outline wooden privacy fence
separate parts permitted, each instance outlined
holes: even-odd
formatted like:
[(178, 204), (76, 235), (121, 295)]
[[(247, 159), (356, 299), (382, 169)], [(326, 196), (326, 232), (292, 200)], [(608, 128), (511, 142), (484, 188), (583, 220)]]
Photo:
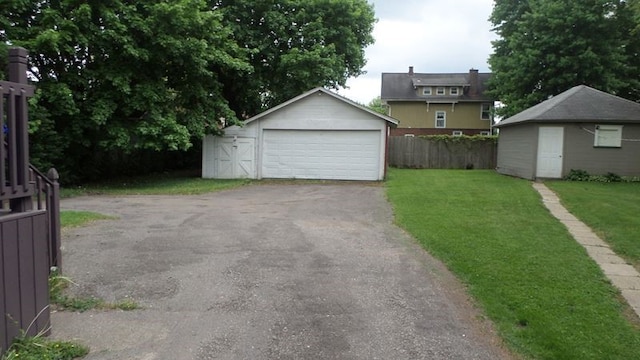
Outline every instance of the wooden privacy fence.
[(495, 169), (497, 156), (497, 143), (490, 138), (485, 139), (461, 138), (442, 139), (440, 138), (432, 139), (416, 137), (392, 136), (389, 140), (389, 165), (393, 167), (404, 168), (462, 169)]
[(0, 81), (0, 92), (2, 96), (0, 103), (0, 127), (3, 141), (0, 147), (0, 355), (8, 348), (16, 336), (24, 335), (49, 334), (50, 322), (48, 278), (52, 266), (61, 266), (60, 247), (59, 188), (57, 172), (52, 168), (47, 177), (29, 164), (28, 117), (28, 98), (33, 95), (34, 89), (27, 81), (27, 51), (21, 48), (12, 48), (9, 52), (9, 62), (8, 81)]

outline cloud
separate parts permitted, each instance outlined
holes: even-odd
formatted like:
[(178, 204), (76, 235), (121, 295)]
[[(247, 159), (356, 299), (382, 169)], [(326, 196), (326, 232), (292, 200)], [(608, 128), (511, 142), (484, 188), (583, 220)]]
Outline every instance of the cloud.
[(487, 60), (492, 49), (491, 42), (497, 37), (490, 30), (491, 26), (488, 20), (493, 4), (493, 0), (452, 0), (448, 1), (434, 0), (411, 0), (407, 1), (373, 0), (378, 21), (372, 34), (376, 40), (375, 44), (366, 49), (367, 64), (364, 69), (368, 73), (357, 78), (349, 79), (347, 85), (350, 89), (340, 90), (341, 94), (361, 103), (367, 103), (372, 99), (380, 95), (380, 78), (382, 72), (406, 72), (409, 66), (414, 66), (416, 72), (467, 72), (471, 67), (484, 71), (489, 71)]

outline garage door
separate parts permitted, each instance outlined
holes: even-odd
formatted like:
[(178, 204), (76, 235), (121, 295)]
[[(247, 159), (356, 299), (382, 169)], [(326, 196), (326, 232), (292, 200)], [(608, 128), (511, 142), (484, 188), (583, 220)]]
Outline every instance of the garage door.
[(379, 180), (380, 146), (380, 131), (336, 131), (302, 130), (264, 130), (263, 136), (262, 161), (262, 177), (267, 178), (333, 179), (340, 180)]

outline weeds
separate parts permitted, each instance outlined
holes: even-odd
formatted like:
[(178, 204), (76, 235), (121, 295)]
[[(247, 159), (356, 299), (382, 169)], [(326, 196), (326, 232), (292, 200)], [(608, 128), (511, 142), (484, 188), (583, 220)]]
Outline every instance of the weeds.
[(3, 360), (69, 360), (85, 356), (90, 351), (87, 347), (73, 342), (63, 341), (50, 341), (40, 336), (29, 337), (27, 336), (22, 336), (15, 339), (5, 354), (0, 358)]
[(67, 310), (83, 312), (91, 309), (112, 310), (117, 309), (127, 311), (138, 309), (139, 305), (134, 301), (130, 299), (123, 300), (113, 303), (107, 302), (102, 299), (93, 297), (84, 298), (76, 297), (72, 297), (64, 294), (64, 291), (72, 282), (69, 278), (65, 277), (54, 271), (49, 278), (50, 300), (51, 304), (56, 306), (58, 310)]

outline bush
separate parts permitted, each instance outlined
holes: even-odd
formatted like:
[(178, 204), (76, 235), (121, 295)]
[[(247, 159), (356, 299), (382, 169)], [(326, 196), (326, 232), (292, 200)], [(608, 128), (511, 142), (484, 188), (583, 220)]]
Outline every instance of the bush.
[(579, 169), (571, 169), (568, 175), (564, 177), (564, 180), (569, 181), (577, 181), (600, 182), (606, 183), (613, 182), (640, 182), (640, 177), (635, 176), (633, 177), (624, 177), (614, 173), (610, 172), (604, 175), (589, 175), (587, 171)]
[(571, 169), (568, 175), (566, 176), (565, 176), (564, 180), (571, 181), (588, 181), (590, 180), (590, 176), (585, 170), (575, 169)]

